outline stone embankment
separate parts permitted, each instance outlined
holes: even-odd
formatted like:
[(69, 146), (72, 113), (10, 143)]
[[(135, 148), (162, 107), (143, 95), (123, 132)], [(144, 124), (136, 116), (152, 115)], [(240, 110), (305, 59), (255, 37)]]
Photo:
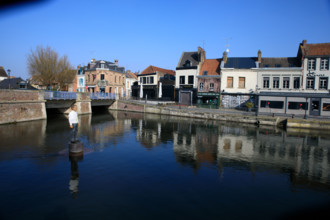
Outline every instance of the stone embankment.
[(242, 114), (242, 112), (237, 111), (236, 113), (217, 110), (209, 111), (205, 109), (199, 108), (174, 108), (169, 106), (163, 105), (152, 105), (142, 104), (126, 101), (119, 100), (112, 105), (111, 109), (115, 110), (128, 111), (148, 113), (170, 115), (174, 116), (195, 118), (211, 120), (217, 120), (231, 122), (247, 123), (251, 124), (272, 126), (292, 128), (324, 129), (330, 130), (330, 120), (316, 119), (301, 119), (285, 117), (259, 116), (254, 115), (256, 114)]
[(0, 124), (12, 123), (19, 122), (35, 120), (46, 119), (46, 114), (45, 101), (42, 93), (38, 91), (20, 90), (0, 90)]

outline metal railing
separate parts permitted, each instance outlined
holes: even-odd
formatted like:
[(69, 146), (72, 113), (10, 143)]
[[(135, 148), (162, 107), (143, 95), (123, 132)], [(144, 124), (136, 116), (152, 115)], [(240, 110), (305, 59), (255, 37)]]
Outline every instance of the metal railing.
[(116, 94), (114, 93), (90, 93), (90, 99), (94, 100), (97, 99), (116, 99)]
[[(44, 94), (44, 99), (49, 100), (72, 100), (77, 99), (77, 93), (75, 92), (56, 91), (55, 91), (45, 91)], [(89, 95), (91, 100), (104, 99), (116, 99), (116, 94), (112, 93), (90, 93)]]
[(75, 92), (71, 92), (55, 91), (45, 91), (44, 96), (45, 99), (48, 100), (72, 100), (77, 98), (77, 94)]

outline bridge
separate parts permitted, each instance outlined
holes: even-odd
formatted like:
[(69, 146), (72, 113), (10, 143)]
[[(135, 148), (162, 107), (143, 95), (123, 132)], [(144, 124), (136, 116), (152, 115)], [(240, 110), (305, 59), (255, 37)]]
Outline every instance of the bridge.
[(115, 94), (109, 93), (82, 93), (58, 91), (28, 90), (14, 90), (2, 89), (0, 92), (0, 124), (34, 120), (42, 119), (46, 119), (48, 110), (56, 109), (60, 112), (67, 114), (69, 113), (71, 105), (76, 103), (78, 114), (88, 114), (92, 113), (92, 107), (97, 106), (103, 106), (107, 108), (112, 108), (113, 105), (119, 97)]
[(97, 106), (111, 106), (116, 99), (116, 94), (110, 93), (78, 93), (74, 92), (52, 91), (44, 91), (44, 98), (46, 101), (46, 109), (57, 109), (61, 112), (68, 114), (70, 111), (70, 106), (74, 103), (78, 106), (77, 110), (78, 114), (86, 114), (92, 112), (92, 107)]

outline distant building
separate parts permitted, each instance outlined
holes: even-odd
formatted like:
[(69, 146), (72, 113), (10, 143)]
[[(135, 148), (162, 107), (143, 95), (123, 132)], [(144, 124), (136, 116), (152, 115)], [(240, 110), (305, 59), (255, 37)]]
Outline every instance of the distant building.
[(197, 74), (198, 85), (197, 102), (197, 106), (211, 108), (218, 108), (220, 104), (220, 65), (221, 59), (205, 59), (204, 63), (202, 65), (200, 71), (198, 76)]
[[(160, 97), (159, 90), (161, 86), (162, 91), (161, 98), (166, 99), (173, 100), (174, 98), (174, 92), (175, 76), (176, 74), (174, 70), (165, 69), (150, 65), (144, 70), (139, 74), (137, 75), (138, 79), (138, 85), (141, 86), (142, 84), (143, 92), (143, 97), (147, 97), (151, 99), (159, 99)], [(140, 98), (140, 89), (138, 93), (139, 95)]]
[(176, 68), (176, 81), (175, 85), (176, 91), (176, 99), (179, 103), (187, 105), (191, 105), (197, 103), (197, 75), (199, 74), (201, 66), (205, 59), (205, 51), (200, 47), (198, 47), (198, 51), (190, 52), (182, 52), (180, 59)]
[(73, 91), (76, 92), (85, 92), (89, 89), (86, 86), (85, 72), (85, 68), (83, 67), (78, 66), (77, 69), (77, 73), (73, 83)]
[(1, 65), (0, 68), (0, 81), (1, 81), (8, 78), (8, 76), (5, 70)]
[[(79, 74), (85, 75), (84, 80), (85, 92), (100, 93), (114, 93), (119, 95), (123, 97), (125, 92), (125, 81), (126, 75), (124, 67), (118, 67), (118, 60), (115, 60), (114, 63), (108, 61), (92, 59), (90, 63), (86, 66), (84, 68), (82, 72), (78, 72), (77, 79), (81, 79)], [(78, 84), (77, 88), (81, 88), (78, 80)]]
[(0, 89), (11, 89), (28, 90), (36, 90), (36, 88), (32, 86), (26, 81), (25, 81), (21, 78), (11, 78), (9, 79), (5, 79), (0, 82)]
[(125, 94), (126, 92), (126, 98), (128, 98), (132, 97), (132, 87), (134, 83), (138, 81), (138, 79), (137, 74), (133, 73), (129, 70), (127, 70), (126, 73), (126, 83), (125, 87), (126, 91)]

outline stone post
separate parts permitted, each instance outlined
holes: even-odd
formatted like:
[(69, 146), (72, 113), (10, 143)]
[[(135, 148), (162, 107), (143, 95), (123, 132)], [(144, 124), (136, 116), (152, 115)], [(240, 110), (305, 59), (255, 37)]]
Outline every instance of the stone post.
[(89, 96), (89, 93), (77, 93), (77, 97), (76, 101), (77, 109), (78, 114), (90, 114), (92, 113), (91, 104), (91, 100)]

